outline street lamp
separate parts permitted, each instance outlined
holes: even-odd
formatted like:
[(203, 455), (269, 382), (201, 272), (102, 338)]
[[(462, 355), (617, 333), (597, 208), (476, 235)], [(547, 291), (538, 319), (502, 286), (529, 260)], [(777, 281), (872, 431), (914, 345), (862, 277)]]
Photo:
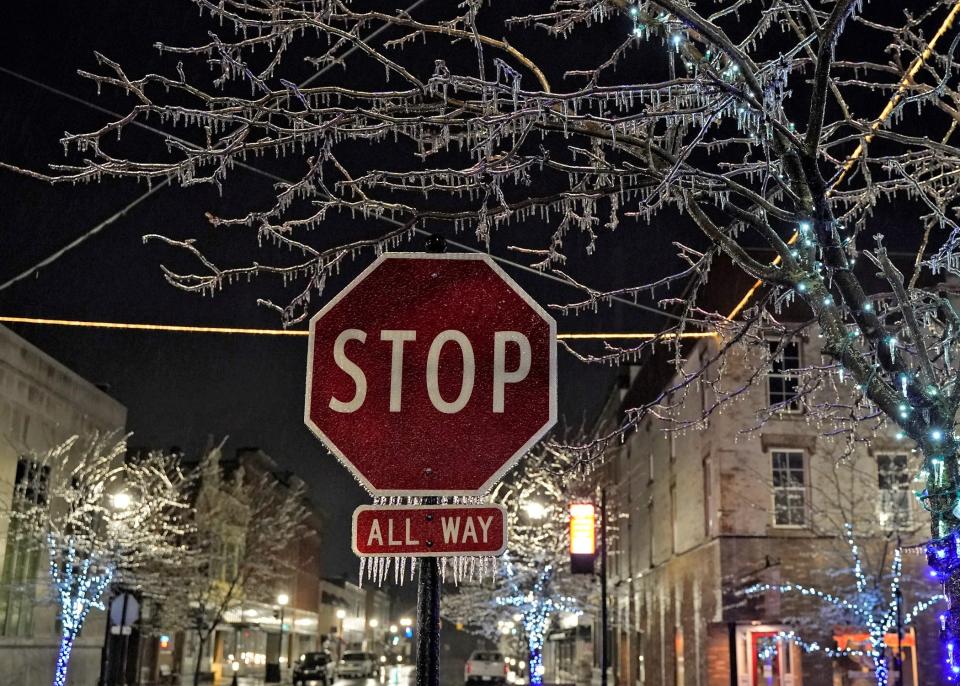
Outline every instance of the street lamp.
[(529, 501), (523, 505), (529, 519), (534, 520), (541, 520), (545, 518), (546, 514), (546, 508), (542, 503), (535, 501)]
[(289, 595), (285, 593), (279, 593), (276, 599), (277, 603), (280, 607), (280, 613), (279, 617), (280, 623), (279, 654), (278, 661), (281, 666), (281, 671), (284, 661), (283, 641), (284, 635), (284, 618), (285, 608), (289, 603)]
[[(133, 506), (133, 497), (123, 489), (107, 496), (109, 507), (114, 510), (114, 514), (108, 514), (107, 527), (125, 527), (130, 525), (127, 519), (127, 511)], [(110, 645), (111, 641), (110, 637), (111, 623), (108, 619), (105, 623), (105, 629), (103, 645), (101, 649), (100, 666), (100, 674), (98, 680), (98, 686), (102, 686), (108, 682), (107, 674), (110, 669)], [(108, 609), (112, 602), (119, 594), (119, 589), (113, 589), (110, 594), (110, 598), (107, 604)], [(122, 659), (126, 659), (125, 655), (127, 637), (124, 641)], [(123, 614), (126, 615), (126, 604), (124, 601)]]
[(338, 632), (337, 655), (338, 662), (342, 657), (343, 631), (343, 621), (347, 615), (346, 610), (342, 609), (338, 609), (336, 612), (336, 616), (338, 621)]
[(110, 496), (112, 508), (119, 511), (124, 511), (130, 508), (132, 504), (132, 499), (128, 492), (120, 491)]

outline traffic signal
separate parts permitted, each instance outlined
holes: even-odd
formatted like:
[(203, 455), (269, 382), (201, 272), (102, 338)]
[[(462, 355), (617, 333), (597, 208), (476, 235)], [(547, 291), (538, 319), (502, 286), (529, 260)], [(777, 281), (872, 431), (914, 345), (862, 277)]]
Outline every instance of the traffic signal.
[(569, 510), (570, 518), (570, 548), (571, 570), (572, 574), (594, 574), (594, 562), (596, 554), (596, 518), (594, 504), (587, 502), (571, 503)]

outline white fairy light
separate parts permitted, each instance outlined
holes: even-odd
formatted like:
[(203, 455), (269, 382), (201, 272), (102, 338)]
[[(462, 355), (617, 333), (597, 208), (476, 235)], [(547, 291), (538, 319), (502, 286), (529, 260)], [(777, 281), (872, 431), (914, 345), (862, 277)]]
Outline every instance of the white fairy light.
[[(885, 658), (886, 648), (886, 636), (896, 629), (902, 570), (902, 556), (899, 547), (895, 550), (890, 569), (889, 595), (886, 602), (878, 603), (874, 588), (880, 586), (878, 578), (874, 584), (864, 575), (861, 555), (850, 524), (845, 524), (846, 541), (852, 557), (855, 592), (850, 600), (814, 587), (790, 583), (772, 584), (754, 584), (743, 591), (749, 596), (774, 591), (781, 594), (797, 593), (802, 596), (814, 597), (827, 604), (849, 613), (866, 629), (869, 636), (869, 651), (839, 649), (823, 646), (816, 642), (806, 642), (793, 631), (779, 632), (774, 638), (774, 645), (768, 651), (775, 651), (778, 645), (790, 642), (806, 652), (822, 652), (832, 658), (847, 655), (869, 655), (874, 666), (874, 678), (877, 686), (887, 686), (889, 675)], [(945, 598), (941, 593), (920, 601), (903, 615), (903, 626), (909, 626), (917, 616)]]

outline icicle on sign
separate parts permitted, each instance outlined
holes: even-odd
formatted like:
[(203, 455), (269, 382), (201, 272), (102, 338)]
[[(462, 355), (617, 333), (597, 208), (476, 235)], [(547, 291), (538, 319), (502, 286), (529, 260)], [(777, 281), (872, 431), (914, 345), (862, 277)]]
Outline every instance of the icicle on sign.
[(381, 256), (311, 319), (304, 422), (375, 496), (483, 496), (556, 421), (556, 333), (554, 320), (486, 255), (456, 254), (387, 253)]
[(458, 505), (435, 506), (362, 506), (353, 513), (353, 549), (357, 555), (367, 557), (430, 557), (473, 555), (500, 555), (506, 548), (506, 518), (504, 508), (498, 505)]

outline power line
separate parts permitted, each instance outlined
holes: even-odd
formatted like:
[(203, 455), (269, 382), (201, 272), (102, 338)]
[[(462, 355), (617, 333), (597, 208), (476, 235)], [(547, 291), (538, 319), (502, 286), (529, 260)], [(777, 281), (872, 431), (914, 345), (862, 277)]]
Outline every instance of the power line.
[(37, 263), (25, 271), (0, 284), (0, 291), (4, 290), (10, 286), (28, 277), (40, 269), (56, 261), (65, 254), (91, 237), (99, 233), (115, 221), (123, 217), (131, 210), (162, 188), (169, 185), (169, 180), (165, 180), (154, 185), (146, 192), (138, 196), (125, 206), (46, 258)]
[[(125, 208), (107, 218), (92, 229), (79, 236), (66, 246), (0, 286), (1, 291), (57, 260), (65, 254), (125, 215), (131, 209), (145, 200), (161, 188), (171, 185), (168, 179), (152, 187), (129, 203)], [(119, 113), (8, 68), (0, 65), (0, 72), (71, 101), (116, 118), (122, 117)], [(572, 288), (577, 287), (557, 276), (505, 258), (490, 254), (491, 258), (501, 263)], [(675, 320), (681, 319), (678, 315), (615, 295), (611, 301)], [(186, 140), (135, 119), (132, 124), (157, 135), (187, 144)], [(275, 181), (290, 183), (288, 180), (241, 161), (237, 166)], [(304, 87), (333, 67), (335, 63), (331, 62), (306, 79), (298, 87)], [(449, 244), (466, 251), (487, 254), (482, 250), (447, 238)], [(389, 28), (389, 24), (384, 24), (367, 36), (362, 42), (370, 40)], [(343, 60), (359, 48), (355, 43), (337, 60)], [(409, 13), (427, 0), (416, 0), (404, 12)], [(400, 221), (387, 217), (380, 218), (396, 226), (403, 225)], [(414, 227), (414, 232), (429, 237), (430, 232)]]
[[(165, 179), (138, 196), (123, 208), (78, 237), (62, 248), (30, 268), (0, 285), (0, 292), (60, 258), (65, 254), (125, 215), (129, 211), (161, 189), (170, 185), (170, 179)], [(113, 117), (120, 118), (120, 114), (111, 110), (3, 66), (0, 66), (0, 72), (67, 99)], [(336, 61), (332, 61), (303, 81), (298, 87), (303, 88), (328, 71), (339, 61), (345, 59), (360, 47), (354, 42)], [(186, 140), (135, 119), (132, 123), (137, 126), (153, 133), (186, 144), (190, 144)], [(238, 166), (263, 174), (275, 181), (287, 181), (278, 176), (264, 172), (248, 164), (241, 162)], [(382, 33), (389, 25), (384, 23), (359, 43), (364, 43)], [(403, 11), (409, 13), (427, 0), (417, 0)]]

